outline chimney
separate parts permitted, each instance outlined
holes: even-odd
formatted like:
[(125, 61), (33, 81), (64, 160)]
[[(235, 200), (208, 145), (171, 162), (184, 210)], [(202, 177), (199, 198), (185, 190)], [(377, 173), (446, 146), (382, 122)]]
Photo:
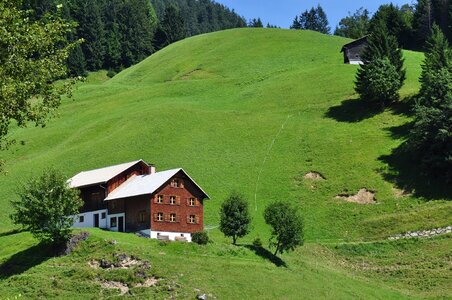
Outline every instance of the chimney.
[(149, 174), (153, 174), (157, 172), (156, 171), (155, 165), (151, 164), (150, 166), (149, 164)]

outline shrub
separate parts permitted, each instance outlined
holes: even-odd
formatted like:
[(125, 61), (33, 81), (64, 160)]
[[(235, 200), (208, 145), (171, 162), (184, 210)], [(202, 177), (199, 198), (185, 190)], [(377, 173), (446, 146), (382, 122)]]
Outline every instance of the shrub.
[(107, 76), (110, 78), (114, 78), (112, 77), (116, 76), (117, 72), (113, 70), (109, 70), (107, 73)]
[(259, 248), (263, 246), (261, 239), (258, 237), (256, 237), (253, 241), (253, 246)]
[(64, 243), (69, 239), (74, 219), (71, 215), (75, 215), (79, 213), (79, 208), (84, 204), (79, 196), (79, 191), (69, 187), (63, 175), (57, 171), (52, 169), (44, 172), (40, 177), (30, 180), (27, 184), (23, 186), (19, 194), (20, 199), (11, 202), (15, 212), (10, 216), (13, 222), (20, 225), (29, 230), (35, 237), (44, 242), (49, 243), (60, 244)]
[(192, 242), (196, 243), (200, 245), (207, 245), (205, 244), (209, 243), (209, 237), (206, 231), (200, 231), (202, 232), (197, 232), (193, 234), (192, 235)]

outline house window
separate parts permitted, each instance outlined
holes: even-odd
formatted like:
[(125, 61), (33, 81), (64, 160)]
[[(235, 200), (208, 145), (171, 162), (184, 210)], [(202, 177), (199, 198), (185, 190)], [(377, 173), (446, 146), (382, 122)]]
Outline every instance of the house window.
[(140, 211), (139, 214), (138, 219), (139, 223), (146, 223), (146, 211)]
[(170, 222), (176, 222), (176, 214), (175, 213), (171, 213), (170, 216)]
[(84, 222), (84, 216), (79, 216), (79, 222), (82, 223)]
[(157, 212), (157, 220), (158, 222), (162, 222), (164, 220), (164, 216), (163, 213), (159, 212), (158, 214)]
[(181, 186), (181, 181), (178, 179), (173, 179), (171, 182), (171, 186), (175, 188), (180, 188)]
[(195, 206), (196, 204), (196, 199), (194, 198), (189, 198), (189, 206)]
[(188, 221), (189, 221), (188, 223), (192, 224), (196, 224), (196, 216), (194, 215), (190, 215)]
[(157, 203), (162, 204), (163, 202), (163, 197), (164, 199), (163, 195), (158, 195), (157, 198)]
[(106, 213), (104, 212), (102, 213), (101, 214), (101, 219), (106, 219)]
[(176, 205), (176, 196), (170, 196), (170, 204), (172, 205)]
[(112, 217), (111, 219), (110, 217), (110, 227), (117, 227), (117, 219), (116, 217)]

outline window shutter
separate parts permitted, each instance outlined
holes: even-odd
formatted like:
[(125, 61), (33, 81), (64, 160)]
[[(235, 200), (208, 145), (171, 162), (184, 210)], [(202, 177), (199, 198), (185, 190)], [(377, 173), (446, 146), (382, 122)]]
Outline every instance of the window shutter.
[(154, 221), (157, 221), (158, 219), (158, 215), (156, 212), (154, 215)]
[(176, 205), (180, 205), (180, 197), (178, 196), (176, 196)]
[(164, 220), (165, 222), (169, 222), (170, 220), (170, 215), (168, 214), (164, 214)]
[(154, 202), (155, 204), (158, 203), (158, 196), (156, 196), (158, 195), (154, 196)]
[(189, 224), (190, 222), (190, 217), (188, 214), (186, 217), (186, 223)]
[(176, 222), (179, 223), (180, 221), (180, 216), (178, 215), (176, 215)]
[(196, 224), (199, 224), (200, 220), (199, 216), (196, 216), (195, 219)]

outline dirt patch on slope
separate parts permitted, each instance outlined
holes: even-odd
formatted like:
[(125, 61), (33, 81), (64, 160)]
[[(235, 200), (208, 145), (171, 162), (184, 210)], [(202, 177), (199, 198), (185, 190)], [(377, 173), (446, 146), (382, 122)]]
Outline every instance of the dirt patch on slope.
[(118, 254), (114, 253), (113, 256), (113, 261), (109, 261), (105, 259), (97, 260), (92, 260), (88, 262), (89, 266), (95, 269), (101, 268), (104, 269), (129, 269), (136, 266), (144, 269), (148, 269), (151, 267), (149, 262), (141, 260), (135, 257), (124, 254)]
[(369, 190), (365, 188), (359, 190), (357, 194), (340, 194), (335, 197), (335, 198), (340, 199), (342, 199), (348, 202), (362, 204), (376, 204), (377, 202), (375, 198), (375, 192)]
[(314, 180), (326, 180), (326, 179), (321, 173), (313, 171), (306, 173), (303, 178), (305, 179)]
[(154, 277), (149, 277), (151, 278), (147, 278), (143, 283), (139, 283), (134, 286), (138, 287), (152, 287), (157, 285), (158, 281), (158, 279)]
[(109, 289), (117, 289), (120, 291), (120, 295), (122, 296), (129, 292), (129, 287), (125, 284), (121, 282), (115, 281), (105, 281), (101, 283), (102, 288)]

